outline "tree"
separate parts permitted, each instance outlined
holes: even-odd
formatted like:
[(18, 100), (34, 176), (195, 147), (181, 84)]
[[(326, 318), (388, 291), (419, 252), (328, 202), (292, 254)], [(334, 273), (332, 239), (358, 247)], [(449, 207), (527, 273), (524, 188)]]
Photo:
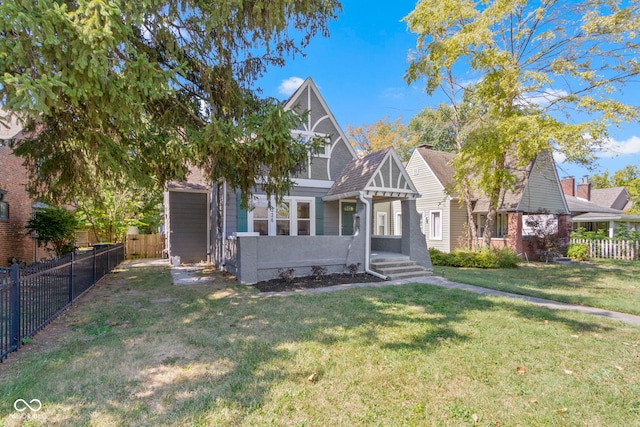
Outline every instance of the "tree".
[(277, 100), (259, 98), (252, 86), (269, 65), (283, 66), (286, 56), (300, 54), (314, 34), (327, 34), (327, 23), (341, 7), (336, 0), (291, 0), (280, 2), (252, 0), (242, 2), (160, 1), (45, 0), (36, 2), (18, 0), (0, 3), (0, 90), (0, 102), (4, 109), (18, 113), (28, 131), (13, 143), (16, 153), (24, 157), (33, 175), (32, 191), (67, 200), (80, 193), (90, 194), (98, 181), (116, 181), (125, 176), (143, 186), (161, 186), (169, 179), (185, 177), (189, 163), (202, 167), (214, 182), (222, 178), (241, 191), (246, 201), (258, 180), (268, 194), (282, 195), (292, 186), (288, 173), (305, 161), (310, 147), (291, 137), (290, 130), (301, 121), (293, 112), (285, 112)]
[(639, 119), (639, 108), (615, 99), (622, 86), (640, 73), (640, 66), (637, 59), (639, 39), (635, 36), (640, 28), (638, 1), (623, 3), (602, 0), (525, 2), (518, 0), (475, 2), (468, 0), (420, 0), (413, 12), (405, 18), (411, 30), (418, 34), (417, 48), (405, 78), (410, 84), (424, 77), (428, 93), (433, 93), (445, 83), (451, 87), (464, 88), (470, 100), (482, 113), (475, 129), (468, 135), (456, 161), (456, 167), (462, 168), (457, 179), (470, 179), (467, 171), (473, 171), (472, 183), (490, 199), (490, 206), (483, 241), (488, 244), (500, 193), (514, 184), (514, 178), (507, 167), (525, 167), (540, 153), (553, 147), (572, 161), (587, 163), (593, 160), (593, 153), (604, 143), (608, 126)]
[(162, 212), (162, 194), (160, 190), (137, 188), (131, 184), (112, 185), (103, 183), (97, 193), (91, 196), (81, 196), (76, 198), (74, 203), (79, 221), (89, 227), (101, 241), (112, 242), (123, 242), (125, 238), (128, 227), (133, 226), (141, 228), (147, 232), (157, 232)]
[(601, 175), (595, 174), (589, 179), (594, 188), (602, 188), (619, 187), (624, 186), (630, 194), (630, 199), (633, 204), (627, 213), (634, 215), (640, 215), (640, 168), (633, 165), (628, 165), (617, 171), (611, 177), (608, 170)]
[(79, 225), (74, 213), (64, 208), (50, 207), (36, 210), (33, 216), (28, 222), (26, 226), (27, 230), (31, 233), (36, 233), (39, 246), (46, 246), (51, 245), (56, 256), (60, 256), (70, 252), (74, 249), (75, 237), (75, 233)]
[(414, 138), (416, 145), (431, 145), (436, 150), (450, 152), (457, 152), (456, 139), (454, 124), (455, 120), (453, 108), (449, 105), (442, 103), (435, 109), (427, 107), (411, 118), (408, 124), (408, 131)]
[(410, 157), (413, 149), (416, 145), (415, 139), (404, 124), (401, 117), (398, 118), (394, 121), (390, 121), (388, 115), (384, 118), (376, 121), (370, 125), (365, 124), (355, 127), (351, 125), (347, 125), (346, 132), (350, 142), (357, 152), (364, 155), (392, 146), (398, 153), (402, 161), (407, 161)]

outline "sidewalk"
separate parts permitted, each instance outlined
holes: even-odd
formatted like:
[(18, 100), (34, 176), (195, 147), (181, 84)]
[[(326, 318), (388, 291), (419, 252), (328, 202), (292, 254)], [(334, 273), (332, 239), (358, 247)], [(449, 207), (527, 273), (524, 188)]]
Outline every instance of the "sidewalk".
[(458, 289), (479, 294), (492, 296), (512, 298), (522, 300), (540, 306), (556, 310), (564, 310), (575, 311), (605, 317), (609, 319), (637, 326), (640, 326), (640, 316), (623, 313), (597, 308), (576, 305), (565, 303), (534, 297), (504, 292), (481, 287), (453, 282), (443, 277), (433, 276), (422, 277), (382, 282), (341, 285), (324, 288), (319, 288), (296, 291), (284, 292), (277, 292), (259, 293), (260, 296), (268, 297), (318, 293), (331, 292), (344, 289), (364, 287), (375, 287), (406, 284), (413, 283), (421, 283), (439, 286), (452, 289)]

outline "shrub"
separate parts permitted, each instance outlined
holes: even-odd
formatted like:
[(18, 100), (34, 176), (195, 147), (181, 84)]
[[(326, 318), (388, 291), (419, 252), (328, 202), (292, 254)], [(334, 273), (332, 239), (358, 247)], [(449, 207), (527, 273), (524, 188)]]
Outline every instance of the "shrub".
[(287, 282), (291, 282), (294, 278), (295, 277), (294, 275), (295, 269), (291, 268), (282, 268), (284, 269), (279, 269), (279, 278)]
[(567, 256), (573, 260), (584, 261), (588, 259), (589, 255), (589, 246), (583, 243), (581, 244), (575, 243), (569, 245), (567, 252)]
[(352, 276), (353, 278), (358, 271), (361, 264), (362, 263), (356, 263), (358, 264), (353, 263), (348, 265), (347, 264), (346, 268)]
[(431, 247), (429, 251), (433, 265), (472, 268), (515, 268), (521, 261), (517, 254), (508, 248), (498, 249), (483, 249), (479, 251), (457, 250), (452, 253), (447, 254)]
[(316, 280), (320, 280), (322, 276), (326, 275), (327, 273), (327, 268), (317, 265), (313, 265), (312, 267), (311, 265), (312, 274), (315, 278)]

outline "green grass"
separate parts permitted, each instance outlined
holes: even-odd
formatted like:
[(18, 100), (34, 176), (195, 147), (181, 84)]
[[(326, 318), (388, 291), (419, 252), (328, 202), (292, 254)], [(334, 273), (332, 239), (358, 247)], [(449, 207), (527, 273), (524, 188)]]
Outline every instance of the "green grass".
[(507, 269), (485, 270), (464, 268), (434, 267), (434, 274), (441, 275), (444, 268), (446, 278), (454, 281), (514, 293), (550, 299), (558, 301), (607, 309), (632, 314), (640, 315), (640, 261), (606, 260), (595, 260), (586, 265), (567, 265), (536, 263), (524, 264), (515, 269)]
[[(271, 298), (259, 297), (253, 288), (229, 284), (221, 279), (207, 285), (172, 286), (168, 271), (139, 268), (121, 272), (86, 295), (77, 306), (58, 321), (69, 329), (51, 349), (20, 355), (16, 362), (0, 366), (0, 425), (110, 425), (249, 426), (276, 425), (316, 426), (425, 425), (443, 426), (590, 425), (622, 426), (637, 425), (640, 417), (640, 329), (579, 313), (548, 310), (518, 301), (484, 296), (426, 285), (410, 285), (355, 289), (324, 294)], [(12, 407), (17, 398), (42, 400), (43, 408), (38, 413), (18, 414)], [(46, 330), (35, 337), (35, 346)]]

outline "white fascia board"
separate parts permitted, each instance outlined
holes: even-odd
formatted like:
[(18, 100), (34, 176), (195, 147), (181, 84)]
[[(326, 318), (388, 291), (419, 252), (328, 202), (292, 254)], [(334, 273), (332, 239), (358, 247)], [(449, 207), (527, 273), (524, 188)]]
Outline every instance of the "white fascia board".
[(325, 180), (307, 179), (301, 178), (299, 179), (297, 178), (292, 180), (296, 186), (304, 187), (317, 188), (331, 188), (334, 184), (335, 181)]

